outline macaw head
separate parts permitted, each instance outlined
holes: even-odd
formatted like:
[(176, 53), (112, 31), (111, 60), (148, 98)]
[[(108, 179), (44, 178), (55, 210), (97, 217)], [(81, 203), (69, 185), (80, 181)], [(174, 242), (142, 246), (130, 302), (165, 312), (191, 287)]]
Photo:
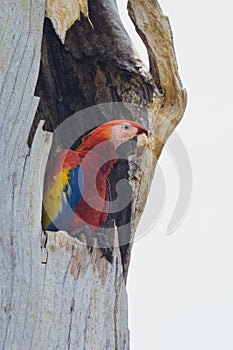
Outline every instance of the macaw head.
[(112, 130), (111, 138), (111, 142), (114, 144), (114, 148), (117, 149), (121, 144), (126, 142), (132, 139), (136, 136), (142, 135), (142, 134), (146, 135), (147, 138), (148, 134), (148, 131), (144, 127), (139, 124), (135, 122), (126, 120), (121, 120), (123, 121), (114, 121), (119, 123), (110, 122)]
[(133, 121), (129, 120), (113, 120), (99, 126), (88, 134), (87, 136), (83, 137), (81, 145), (76, 149), (81, 153), (86, 154), (86, 151), (90, 150), (94, 150), (99, 153), (106, 154), (114, 154), (119, 146), (124, 143), (132, 139), (136, 136), (143, 135), (147, 141), (148, 134), (148, 130), (141, 125)]
[(114, 120), (103, 124), (95, 129), (85, 137), (83, 139), (83, 145), (85, 144), (90, 149), (98, 144), (106, 142), (110, 142), (114, 149), (115, 150), (122, 144), (132, 139), (136, 136), (143, 135), (147, 138), (148, 136), (148, 130), (141, 125), (133, 121), (127, 120)]

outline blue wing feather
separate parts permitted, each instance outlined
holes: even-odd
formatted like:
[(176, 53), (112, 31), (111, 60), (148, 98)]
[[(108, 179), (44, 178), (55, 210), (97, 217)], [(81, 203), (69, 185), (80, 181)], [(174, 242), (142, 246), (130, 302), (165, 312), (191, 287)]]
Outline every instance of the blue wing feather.
[[(45, 202), (43, 210), (45, 212), (45, 216), (49, 217), (49, 220), (41, 220), (49, 223), (45, 225), (44, 229), (52, 231), (63, 230), (67, 231), (71, 223), (75, 212), (81, 200), (83, 191), (84, 183), (84, 178), (82, 169), (80, 165), (76, 166), (76, 167), (65, 170), (65, 173), (67, 181), (62, 187), (58, 182), (61, 182), (61, 180), (53, 179), (53, 185), (46, 191), (50, 191), (46, 198), (50, 198), (47, 201), (47, 206)], [(61, 174), (59, 178), (61, 179)]]

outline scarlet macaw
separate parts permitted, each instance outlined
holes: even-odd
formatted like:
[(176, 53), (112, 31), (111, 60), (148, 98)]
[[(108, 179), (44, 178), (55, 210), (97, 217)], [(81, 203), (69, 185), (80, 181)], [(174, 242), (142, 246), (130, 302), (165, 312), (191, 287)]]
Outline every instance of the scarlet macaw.
[(118, 157), (116, 151), (121, 144), (143, 133), (148, 137), (148, 131), (138, 123), (126, 120), (114, 120), (99, 126), (82, 139), (81, 145), (75, 150), (64, 150), (48, 163), (45, 173), (42, 219), (42, 226), (43, 230), (52, 231), (64, 230), (70, 233), (74, 232), (78, 229), (82, 230), (84, 225), (89, 228), (90, 233), (100, 232), (104, 225), (107, 219), (109, 211), (111, 199), (111, 192), (108, 177), (111, 171), (113, 164), (117, 163)]

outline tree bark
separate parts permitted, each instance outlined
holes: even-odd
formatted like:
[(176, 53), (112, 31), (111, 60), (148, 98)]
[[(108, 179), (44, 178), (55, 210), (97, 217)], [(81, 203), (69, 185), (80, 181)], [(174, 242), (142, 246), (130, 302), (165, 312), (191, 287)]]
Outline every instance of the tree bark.
[[(6, 4), (0, 3), (1, 18), (1, 72), (0, 76), (1, 96), (0, 108), (1, 114), (1, 141), (0, 158), (2, 165), (0, 218), (2, 230), (0, 237), (0, 349), (129, 349), (127, 296), (125, 286), (134, 235), (147, 198), (156, 163), (165, 142), (182, 117), (186, 106), (186, 93), (180, 82), (173, 47), (172, 37), (168, 19), (163, 14), (156, 0), (128, 0), (129, 14), (148, 50), (150, 61), (150, 71), (148, 71), (136, 52), (120, 21), (115, 0), (59, 0), (55, 2), (47, 0), (46, 4), (41, 0), (11, 0)], [(122, 118), (136, 119), (150, 129), (149, 148), (140, 161), (140, 167), (135, 169), (133, 162), (125, 160), (119, 161), (110, 177), (113, 190), (118, 180), (126, 178), (132, 193), (132, 201), (126, 208), (109, 220), (115, 223), (120, 245), (122, 240), (121, 226), (130, 222), (127, 228), (128, 239), (120, 249), (116, 246), (112, 265), (103, 258), (97, 248), (90, 255), (86, 248), (65, 232), (51, 232), (44, 236), (41, 231), (41, 212), (44, 170), (52, 142), (52, 132), (73, 114), (93, 105), (99, 105), (98, 123), (109, 119)], [(123, 107), (116, 116), (116, 110), (109, 105), (106, 115), (105, 103), (120, 102)], [(57, 147), (66, 147), (58, 132)], [(141, 114), (135, 113), (137, 108), (143, 110)], [(68, 134), (72, 135), (73, 130), (68, 130)], [(80, 121), (79, 129), (84, 126)]]

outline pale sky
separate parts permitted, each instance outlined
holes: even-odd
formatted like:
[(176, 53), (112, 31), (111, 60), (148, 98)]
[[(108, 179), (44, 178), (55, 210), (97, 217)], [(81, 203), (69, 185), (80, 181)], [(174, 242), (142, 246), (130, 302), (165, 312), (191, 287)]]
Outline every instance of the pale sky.
[[(165, 14), (168, 15), (172, 26), (179, 69), (183, 84), (188, 92), (188, 106), (182, 122), (177, 129), (178, 134), (182, 138), (191, 161), (193, 173), (193, 197), (188, 213), (178, 229), (172, 235), (166, 235), (166, 229), (175, 205), (179, 190), (177, 172), (168, 152), (164, 151), (160, 159), (160, 166), (165, 178), (167, 198), (162, 215), (150, 233), (135, 243), (130, 269), (128, 284), (131, 350), (233, 350), (233, 237), (232, 220), (233, 171), (232, 160), (233, 138), (232, 85), (233, 75), (232, 64), (233, 60), (232, 39), (233, 30), (232, 11), (232, 1), (191, 1), (183, 0), (175, 1), (161, 0), (160, 4)], [(145, 49), (139, 42), (127, 18), (126, 1), (117, 0), (122, 18), (143, 59), (147, 60)], [(156, 176), (146, 210), (151, 213), (156, 199)]]

